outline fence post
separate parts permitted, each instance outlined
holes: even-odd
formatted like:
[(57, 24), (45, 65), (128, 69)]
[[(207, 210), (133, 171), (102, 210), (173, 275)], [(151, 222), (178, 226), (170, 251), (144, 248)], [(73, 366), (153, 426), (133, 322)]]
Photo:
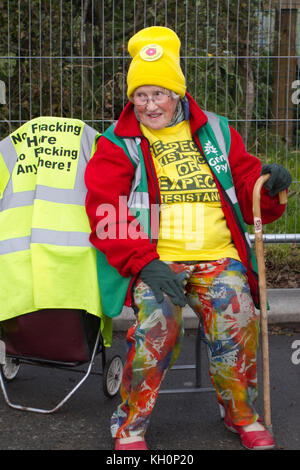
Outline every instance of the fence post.
[(272, 109), (273, 119), (277, 120), (273, 124), (273, 132), (277, 135), (281, 136), (288, 146), (292, 144), (293, 134), (293, 116), (294, 108), (291, 100), (292, 88), (292, 84), (296, 77), (297, 64), (296, 49), (296, 35), (297, 13), (300, 6), (300, 0), (275, 0), (276, 12), (275, 31), (278, 31), (274, 49), (274, 55), (277, 56), (274, 60), (273, 98), (272, 103)]
[(6, 105), (6, 93), (5, 82), (1, 80), (0, 81), (0, 104), (4, 105), (5, 103)]

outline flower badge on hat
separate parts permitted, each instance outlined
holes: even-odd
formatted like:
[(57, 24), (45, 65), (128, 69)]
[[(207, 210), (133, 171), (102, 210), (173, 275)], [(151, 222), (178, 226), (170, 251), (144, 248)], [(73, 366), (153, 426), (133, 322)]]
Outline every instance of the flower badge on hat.
[(154, 44), (148, 44), (142, 48), (140, 52), (140, 56), (143, 60), (148, 61), (155, 61), (159, 59), (163, 54), (163, 49), (160, 45)]

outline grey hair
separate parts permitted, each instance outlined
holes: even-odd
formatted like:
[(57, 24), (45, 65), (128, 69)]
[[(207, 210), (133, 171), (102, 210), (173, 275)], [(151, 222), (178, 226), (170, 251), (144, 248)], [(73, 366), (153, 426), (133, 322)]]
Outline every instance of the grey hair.
[(180, 99), (180, 95), (173, 91), (166, 88), (161, 88), (165, 91), (171, 94), (169, 95), (174, 99)]
[(171, 97), (174, 99), (179, 99), (180, 97), (181, 96), (173, 91), (171, 91)]

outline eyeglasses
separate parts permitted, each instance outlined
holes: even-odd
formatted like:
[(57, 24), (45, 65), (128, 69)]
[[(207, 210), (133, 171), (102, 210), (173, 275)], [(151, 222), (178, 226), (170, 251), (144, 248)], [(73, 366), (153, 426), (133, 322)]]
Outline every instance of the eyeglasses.
[(162, 104), (166, 103), (168, 99), (171, 95), (162, 91), (159, 90), (154, 92), (150, 97), (146, 94), (141, 92), (141, 93), (138, 92), (134, 94), (133, 99), (134, 104), (140, 106), (145, 106), (149, 101), (150, 100), (157, 104)]

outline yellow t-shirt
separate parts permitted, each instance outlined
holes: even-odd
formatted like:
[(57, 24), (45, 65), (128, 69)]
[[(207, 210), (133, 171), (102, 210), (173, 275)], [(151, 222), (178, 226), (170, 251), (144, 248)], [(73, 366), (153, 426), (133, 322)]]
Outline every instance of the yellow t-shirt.
[(160, 229), (157, 249), (161, 259), (167, 261), (216, 260), (225, 257), (229, 257), (240, 260), (238, 253), (234, 244), (221, 207), (219, 193), (210, 169), (205, 159), (199, 151), (191, 136), (189, 121), (183, 121), (175, 126), (158, 130), (149, 129), (141, 124), (142, 133), (148, 139), (159, 183), (162, 203)]

